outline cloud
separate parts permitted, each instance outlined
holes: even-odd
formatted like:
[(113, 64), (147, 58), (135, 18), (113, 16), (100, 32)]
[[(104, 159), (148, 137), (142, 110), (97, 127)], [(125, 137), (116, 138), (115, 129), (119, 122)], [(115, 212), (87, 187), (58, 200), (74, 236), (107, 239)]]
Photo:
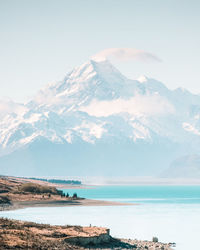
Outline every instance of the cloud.
[(145, 115), (149, 116), (154, 115), (160, 115), (168, 113), (173, 113), (174, 111), (174, 107), (164, 98), (160, 96), (155, 94), (155, 95), (146, 96), (138, 95), (127, 100), (123, 99), (118, 99), (110, 101), (98, 101), (96, 100), (87, 106), (82, 106), (79, 110), (87, 113), (90, 115), (98, 117), (108, 117), (108, 116), (117, 114), (122, 113), (128, 113), (128, 114), (137, 116), (138, 115)]
[(13, 113), (17, 114), (25, 111), (26, 109), (24, 105), (23, 104), (19, 104), (7, 99), (8, 100), (0, 100), (0, 118), (1, 118), (6, 115), (12, 113)]
[(133, 48), (110, 48), (103, 50), (96, 54), (97, 55), (92, 56), (92, 59), (95, 60), (99, 61), (107, 59), (116, 59), (122, 61), (127, 61), (132, 60), (144, 62), (148, 63), (149, 62), (161, 62), (161, 59), (157, 57), (157, 56), (153, 54), (142, 50), (138, 50)]

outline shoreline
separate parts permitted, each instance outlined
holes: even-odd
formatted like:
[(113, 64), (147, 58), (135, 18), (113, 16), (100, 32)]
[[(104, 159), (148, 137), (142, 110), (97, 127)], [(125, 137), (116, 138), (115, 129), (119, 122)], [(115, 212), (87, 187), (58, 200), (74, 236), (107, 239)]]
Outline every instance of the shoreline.
[(151, 247), (158, 249), (170, 250), (172, 245), (169, 242), (168, 244), (159, 242), (155, 236), (156, 241), (135, 240), (127, 239), (121, 239), (113, 238), (110, 234), (110, 230), (106, 228), (92, 226), (86, 227), (69, 225), (63, 226), (36, 223), (27, 221), (23, 221), (8, 219), (6, 217), (6, 211), (29, 208), (46, 207), (60, 207), (83, 206), (128, 206), (139, 205), (141, 204), (126, 203), (111, 201), (87, 199), (78, 197), (74, 195), (71, 197), (66, 196), (61, 192), (56, 189), (54, 185), (42, 185), (37, 182), (24, 182), (20, 179), (1, 179), (1, 189), (0, 222), (0, 244), (3, 248), (1, 249), (12, 249), (16, 248), (25, 249), (48, 249), (70, 249), (95, 249), (136, 249), (140, 250), (151, 249)]
[[(14, 177), (2, 177), (0, 180), (0, 211), (13, 210), (26, 208), (31, 207), (43, 207), (76, 206), (114, 206), (135, 205), (131, 203), (124, 203), (120, 202), (99, 200), (87, 199), (78, 197), (76, 193), (71, 197), (65, 195), (62, 190), (56, 189), (61, 186), (67, 189), (74, 188), (80, 188), (82, 187), (78, 186), (66, 185), (62, 185), (46, 183), (42, 181), (27, 179), (20, 178)], [(89, 187), (83, 186), (82, 188), (87, 188)]]
[(80, 198), (79, 199), (69, 200), (42, 200), (22, 201), (15, 201), (10, 205), (8, 205), (0, 206), (0, 212), (14, 210), (29, 208), (40, 207), (60, 207), (79, 206), (127, 206), (138, 205), (140, 204), (127, 203), (115, 202), (111, 201), (97, 200)]

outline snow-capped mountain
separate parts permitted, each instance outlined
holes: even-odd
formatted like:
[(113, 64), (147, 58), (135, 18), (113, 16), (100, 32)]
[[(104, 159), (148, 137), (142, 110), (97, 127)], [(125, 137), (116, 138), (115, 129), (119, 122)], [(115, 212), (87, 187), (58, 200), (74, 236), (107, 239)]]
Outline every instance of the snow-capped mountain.
[(50, 174), (58, 175), (59, 170), (64, 174), (77, 175), (116, 175), (154, 175), (162, 171), (172, 160), (186, 153), (199, 153), (200, 139), (200, 96), (183, 89), (170, 90), (162, 83), (144, 76), (140, 77), (136, 80), (131, 80), (122, 75), (108, 60), (97, 62), (92, 60), (69, 72), (62, 81), (47, 86), (43, 89), (27, 104), (18, 104), (7, 102), (0, 105), (7, 108), (6, 112), (1, 111), (0, 134), (0, 169), (2, 173), (31, 175)]

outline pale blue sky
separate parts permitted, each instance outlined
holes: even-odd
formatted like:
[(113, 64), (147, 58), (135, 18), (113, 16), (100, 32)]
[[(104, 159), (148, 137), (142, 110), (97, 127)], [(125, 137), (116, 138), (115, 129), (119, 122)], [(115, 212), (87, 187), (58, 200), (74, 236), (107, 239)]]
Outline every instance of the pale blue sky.
[(163, 81), (169, 88), (173, 89), (179, 86), (186, 88), (196, 93), (200, 93), (199, 61), (200, 55), (200, 0), (97, 0), (0, 0), (0, 97), (7, 96), (17, 101), (24, 101), (42, 87), (49, 83), (62, 79), (67, 72), (75, 66), (79, 65), (88, 60), (91, 55), (108, 48), (134, 48), (147, 51), (162, 59), (161, 63), (145, 63), (133, 61), (126, 62), (114, 62), (121, 72), (132, 78), (136, 78), (142, 74)]

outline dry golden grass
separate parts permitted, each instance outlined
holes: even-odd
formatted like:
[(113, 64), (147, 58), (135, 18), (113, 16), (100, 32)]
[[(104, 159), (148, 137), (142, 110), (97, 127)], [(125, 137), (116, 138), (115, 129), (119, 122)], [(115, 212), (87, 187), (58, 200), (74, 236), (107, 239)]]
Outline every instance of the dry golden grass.
[(46, 224), (39, 224), (31, 222), (25, 222), (0, 218), (0, 250), (13, 249), (25, 249), (34, 250), (38, 249), (45, 250), (58, 249), (56, 250), (85, 249), (133, 249), (137, 250), (154, 249), (170, 250), (170, 245), (168, 244), (157, 243), (145, 241), (129, 240), (122, 240), (113, 238), (109, 236), (109, 232), (106, 228), (94, 227), (68, 226), (53, 226)]
[(71, 244), (66, 240), (71, 237), (88, 237), (97, 236), (97, 237), (101, 234), (106, 234), (107, 232), (106, 228), (86, 227), (86, 228), (78, 226), (52, 226), (45, 224), (40, 224), (29, 222), (25, 222), (19, 221), (0, 218), (0, 249), (19, 249), (17, 248), (24, 249), (83, 249), (82, 247), (75, 244)]
[(46, 193), (53, 194), (57, 195), (58, 194), (58, 190), (54, 187), (41, 185), (34, 183), (24, 183), (19, 186), (18, 187), (18, 191), (21, 192), (26, 192), (36, 194), (44, 194)]
[(42, 185), (37, 183), (31, 182), (27, 182), (30, 180), (24, 180), (20, 178), (20, 179), (13, 177), (1, 177), (0, 180), (0, 206), (3, 205), (9, 205), (15, 202), (31, 201), (35, 201), (56, 200), (64, 200), (68, 199), (66, 197), (62, 197), (60, 191), (58, 191), (54, 186), (46, 185)]

